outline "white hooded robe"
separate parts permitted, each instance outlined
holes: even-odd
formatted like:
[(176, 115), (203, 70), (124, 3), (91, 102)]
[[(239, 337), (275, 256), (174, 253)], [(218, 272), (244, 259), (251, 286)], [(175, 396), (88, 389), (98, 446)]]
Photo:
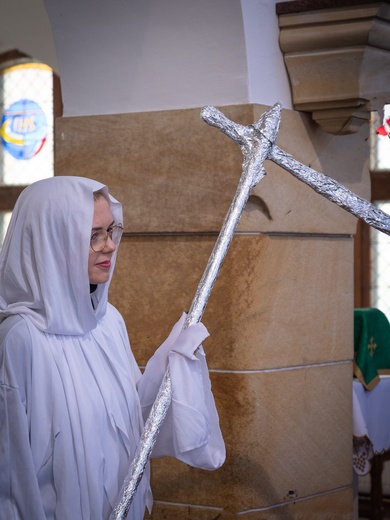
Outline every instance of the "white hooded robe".
[[(107, 520), (118, 501), (122, 486), (139, 441), (145, 415), (153, 402), (168, 362), (170, 367), (173, 396), (172, 403), (152, 456), (172, 455), (196, 467), (215, 469), (225, 461), (225, 450), (213, 398), (203, 348), (196, 349), (208, 334), (202, 323), (181, 331), (185, 316), (176, 325), (169, 337), (152, 358), (142, 376), (132, 353), (122, 316), (107, 300), (109, 283), (99, 285), (91, 296), (88, 275), (89, 244), (94, 208), (93, 192), (104, 188), (110, 201), (110, 208), (116, 223), (122, 223), (122, 208), (101, 183), (80, 177), (56, 177), (35, 183), (23, 191), (15, 207), (0, 258), (0, 520)], [(148, 467), (135, 494), (127, 520), (142, 520), (146, 506), (152, 506)], [(111, 279), (117, 252), (112, 256)]]

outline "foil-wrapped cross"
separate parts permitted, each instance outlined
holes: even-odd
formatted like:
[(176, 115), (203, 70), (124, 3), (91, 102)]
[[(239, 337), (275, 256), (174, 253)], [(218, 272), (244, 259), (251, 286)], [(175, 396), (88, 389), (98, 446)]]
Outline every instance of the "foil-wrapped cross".
[[(200, 321), (217, 277), (221, 268), (241, 215), (249, 197), (251, 189), (265, 176), (264, 161), (270, 160), (282, 167), (324, 197), (366, 222), (371, 226), (390, 235), (390, 216), (355, 194), (335, 180), (304, 165), (275, 145), (279, 130), (282, 106), (277, 102), (273, 107), (262, 115), (256, 123), (246, 126), (240, 125), (228, 119), (224, 114), (214, 107), (210, 106), (202, 108), (201, 117), (206, 123), (219, 129), (241, 147), (243, 158), (242, 174), (235, 194), (189, 310), (184, 328)], [(157, 437), (159, 429), (166, 415), (172, 399), (172, 392), (169, 367), (165, 374), (157, 396), (143, 430), (138, 448), (123, 486), (122, 494), (109, 520), (121, 520), (126, 518), (139, 482), (143, 475)]]

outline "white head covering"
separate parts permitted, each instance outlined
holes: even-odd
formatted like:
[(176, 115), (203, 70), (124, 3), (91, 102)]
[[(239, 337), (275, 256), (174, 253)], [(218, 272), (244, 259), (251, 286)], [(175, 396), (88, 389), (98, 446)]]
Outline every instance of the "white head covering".
[(90, 235), (93, 221), (94, 203), (93, 193), (101, 189), (105, 192), (110, 202), (110, 208), (116, 223), (122, 223), (122, 205), (108, 194), (107, 187), (96, 181), (81, 177), (61, 176), (38, 181), (25, 189), (20, 196), (14, 209), (9, 227), (0, 256), (0, 322), (10, 315), (16, 314), (27, 315), (36, 327), (44, 332), (68, 335), (81, 335), (95, 328), (99, 320), (106, 312), (108, 289), (116, 259), (116, 251), (112, 258), (112, 265), (109, 282), (98, 286), (96, 293), (97, 304), (94, 310), (91, 304), (88, 271), (88, 262)]
[[(3, 429), (12, 429), (13, 442), (5, 441), (13, 463), (9, 465), (9, 481), (18, 481), (15, 492), (22, 496), (19, 502), (12, 494), (1, 503), (10, 518), (16, 513), (16, 504), (23, 508), (31, 508), (32, 512), (23, 511), (22, 516), (40, 520), (44, 518), (107, 518), (114, 505), (134, 451), (139, 441), (142, 421), (136, 385), (140, 373), (130, 349), (124, 323), (119, 314), (107, 301), (108, 289), (116, 257), (114, 252), (109, 282), (99, 285), (91, 296), (88, 272), (89, 247), (94, 210), (94, 191), (103, 190), (108, 198), (114, 221), (122, 224), (122, 208), (101, 183), (89, 179), (76, 177), (55, 177), (32, 184), (22, 192), (15, 207), (0, 258), (0, 381), (14, 399), (5, 406)], [(134, 508), (143, 511), (149, 487), (147, 475), (141, 487)], [(35, 489), (31, 502), (23, 499), (30, 489)], [(45, 515), (37, 513), (44, 508)], [(141, 514), (130, 518), (141, 518)]]

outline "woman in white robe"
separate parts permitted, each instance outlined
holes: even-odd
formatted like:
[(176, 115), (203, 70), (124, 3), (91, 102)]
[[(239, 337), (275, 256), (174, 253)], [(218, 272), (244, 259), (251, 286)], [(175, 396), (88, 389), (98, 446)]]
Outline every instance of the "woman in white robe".
[[(169, 337), (151, 359), (142, 376), (133, 356), (122, 316), (106, 299), (114, 268), (119, 238), (112, 234), (112, 225), (122, 225), (122, 208), (103, 185), (90, 179), (75, 177), (54, 177), (33, 184), (24, 190), (16, 204), (0, 256), (0, 520), (107, 520), (118, 502), (122, 486), (137, 447), (145, 418), (154, 400), (169, 362), (174, 397), (153, 451), (153, 456), (174, 456), (195, 467), (214, 470), (224, 463), (225, 450), (211, 389), (202, 343), (209, 333), (200, 322), (183, 331), (184, 313)], [(142, 520), (146, 505), (150, 510), (152, 501), (147, 468), (137, 489), (127, 519)], [(99, 248), (91, 249), (91, 233), (101, 233)]]

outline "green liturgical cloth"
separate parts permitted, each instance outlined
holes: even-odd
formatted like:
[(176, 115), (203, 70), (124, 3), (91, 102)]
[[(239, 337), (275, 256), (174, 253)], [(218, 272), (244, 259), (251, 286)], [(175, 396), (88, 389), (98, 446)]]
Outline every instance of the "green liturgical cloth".
[(354, 310), (354, 375), (359, 379), (366, 389), (370, 390), (376, 386), (380, 379), (380, 375), (390, 373), (390, 327), (389, 322), (385, 314), (378, 309), (372, 308), (360, 308)]

